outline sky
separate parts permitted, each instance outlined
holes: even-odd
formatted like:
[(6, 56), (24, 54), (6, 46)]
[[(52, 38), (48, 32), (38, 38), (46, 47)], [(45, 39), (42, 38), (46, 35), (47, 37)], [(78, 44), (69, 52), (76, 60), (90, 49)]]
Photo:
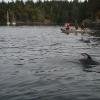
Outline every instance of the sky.
[[(9, 1), (13, 1), (11, 0), (4, 0), (2, 1), (8, 2)], [(33, 0), (35, 2), (38, 0)], [(83, 0), (78, 0), (81, 1), (85, 1)], [(22, 1), (26, 1), (28, 0), (24, 0)], [(70, 1), (72, 0), (67, 0)], [(14, 1), (16, 0), (12, 0)], [(1, 1), (3, 0), (0, 0)], [(44, 0), (42, 0), (42, 1), (43, 1)], [(59, 0), (59, 1), (60, 1), (61, 0)]]

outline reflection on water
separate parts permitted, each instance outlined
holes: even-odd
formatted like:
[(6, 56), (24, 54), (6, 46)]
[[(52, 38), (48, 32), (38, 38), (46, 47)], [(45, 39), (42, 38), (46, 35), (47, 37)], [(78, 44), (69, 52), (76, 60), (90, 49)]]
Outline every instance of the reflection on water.
[(0, 27), (0, 100), (100, 100), (100, 72), (100, 65), (87, 69), (83, 70), (84, 69), (82, 64), (79, 60), (83, 56), (79, 55), (82, 53), (86, 53), (91, 55), (96, 61), (100, 62), (100, 38), (99, 33), (97, 34), (79, 34), (81, 33), (75, 34), (68, 34), (68, 35), (61, 33), (60, 29), (61, 28), (57, 26), (55, 27), (44, 27), (40, 26), (36, 27), (28, 27), (22, 26), (24, 27)]

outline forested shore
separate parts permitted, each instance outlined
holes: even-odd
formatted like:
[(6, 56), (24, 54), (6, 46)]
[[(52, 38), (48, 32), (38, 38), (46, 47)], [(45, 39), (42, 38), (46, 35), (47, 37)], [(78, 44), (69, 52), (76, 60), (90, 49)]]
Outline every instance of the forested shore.
[(38, 2), (34, 2), (31, 0), (29, 0), (25, 2), (22, 0), (17, 0), (14, 2), (15, 1), (9, 2), (3, 2), (5, 1), (0, 2), (0, 25), (6, 25), (7, 21), (7, 11), (9, 14), (9, 21), (11, 22), (14, 15), (15, 20), (18, 25), (25, 25), (23, 24), (32, 25), (61, 25), (65, 23), (66, 22), (70, 22), (75, 23), (73, 22), (77, 21), (77, 23), (81, 23), (83, 20), (88, 19), (92, 20), (93, 21), (100, 20), (100, 0), (86, 0), (83, 2), (78, 2), (78, 0), (76, 0), (69, 2), (67, 0), (63, 1), (58, 1), (54, 0), (50, 1), (46, 0), (43, 2), (40, 0), (36, 1)]

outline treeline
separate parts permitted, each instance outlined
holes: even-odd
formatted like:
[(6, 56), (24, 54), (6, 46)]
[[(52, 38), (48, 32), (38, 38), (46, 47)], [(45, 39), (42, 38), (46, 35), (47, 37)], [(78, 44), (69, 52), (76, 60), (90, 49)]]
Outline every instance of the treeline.
[(9, 20), (12, 21), (13, 16), (14, 16), (17, 23), (20, 24), (22, 23), (27, 24), (62, 24), (67, 21), (68, 22), (73, 22), (78, 21), (78, 23), (83, 22), (81, 21), (87, 18), (91, 19), (95, 19), (96, 16), (100, 17), (100, 0), (90, 0), (83, 2), (78, 2), (78, 0), (74, 0), (73, 2), (68, 2), (67, 0), (63, 1), (55, 1), (57, 0), (48, 1), (48, 0), (43, 2), (40, 0), (39, 0), (35, 3), (31, 0), (29, 0), (25, 2), (22, 0), (16, 0), (16, 2), (9, 2), (7, 3), (3, 1), (0, 4), (0, 25), (6, 25), (7, 21), (7, 12), (9, 12)]

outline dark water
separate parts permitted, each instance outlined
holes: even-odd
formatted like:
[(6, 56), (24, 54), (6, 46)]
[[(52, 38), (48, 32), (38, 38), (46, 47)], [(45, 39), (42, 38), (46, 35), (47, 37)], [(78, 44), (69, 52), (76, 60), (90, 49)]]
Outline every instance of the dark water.
[(81, 57), (80, 53), (86, 53), (90, 54), (93, 58), (99, 62), (100, 62), (100, 39), (99, 35), (100, 33), (93, 35), (86, 34), (82, 35), (80, 33), (78, 34), (71, 34), (67, 35), (63, 33), (61, 33), (60, 28), (61, 27), (39, 27), (32, 26), (34, 27), (0, 27), (0, 100), (100, 100), (100, 70), (99, 65), (89, 69), (90, 70), (92, 71), (89, 72), (82, 69), (84, 69), (82, 65), (79, 60)]

